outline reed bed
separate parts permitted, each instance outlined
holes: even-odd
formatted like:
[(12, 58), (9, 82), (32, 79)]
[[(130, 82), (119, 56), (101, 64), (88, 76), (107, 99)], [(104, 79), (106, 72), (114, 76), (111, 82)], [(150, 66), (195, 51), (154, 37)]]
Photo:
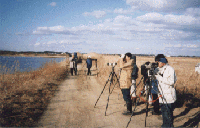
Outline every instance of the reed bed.
[(66, 68), (66, 62), (62, 61), (64, 62), (59, 63), (53, 62), (46, 63), (43, 67), (35, 71), (27, 72), (17, 72), (17, 71), (13, 74), (8, 73), (6, 74), (1, 74), (0, 77), (0, 115), (1, 113), (0, 121), (0, 125), (3, 126), (8, 127), (15, 126), (13, 127), (26, 126), (34, 126), (40, 117), (46, 108), (50, 99), (53, 97), (58, 87), (58, 86), (65, 78), (67, 76), (68, 68)]

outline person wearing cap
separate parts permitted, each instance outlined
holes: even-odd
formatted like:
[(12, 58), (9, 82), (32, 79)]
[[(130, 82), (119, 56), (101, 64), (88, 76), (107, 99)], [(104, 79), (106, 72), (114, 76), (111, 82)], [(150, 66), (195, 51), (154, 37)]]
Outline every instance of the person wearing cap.
[(173, 116), (174, 104), (176, 100), (176, 91), (174, 87), (174, 85), (177, 79), (176, 76), (174, 68), (169, 65), (166, 58), (160, 58), (158, 63), (159, 71), (155, 76), (158, 81), (158, 86), (159, 92), (161, 96), (159, 99), (159, 102), (161, 106), (161, 110), (163, 121), (163, 123), (161, 127), (173, 127)]
[[(153, 105), (153, 108), (152, 115), (160, 115), (160, 110), (159, 112), (160, 107), (159, 107), (158, 92), (159, 94), (158, 89), (158, 83), (157, 79), (155, 79), (152, 81), (152, 85), (151, 92), (152, 97), (153, 98), (149, 97), (154, 101), (152, 105)], [(164, 58), (166, 57), (162, 54), (158, 54), (155, 58), (155, 62), (158, 63), (160, 59), (160, 58)], [(159, 67), (157, 67), (154, 71), (155, 73), (159, 71)]]
[(87, 75), (91, 75), (91, 73), (90, 69), (92, 66), (92, 60), (90, 56), (88, 56), (86, 61), (88, 70)]

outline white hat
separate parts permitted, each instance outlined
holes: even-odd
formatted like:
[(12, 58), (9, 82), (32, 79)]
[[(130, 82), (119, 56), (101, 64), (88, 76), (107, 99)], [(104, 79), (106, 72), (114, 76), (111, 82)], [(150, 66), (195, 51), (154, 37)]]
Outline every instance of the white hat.
[(91, 58), (91, 56), (88, 56), (88, 58)]
[(124, 58), (125, 54), (121, 54), (121, 56), (119, 57)]

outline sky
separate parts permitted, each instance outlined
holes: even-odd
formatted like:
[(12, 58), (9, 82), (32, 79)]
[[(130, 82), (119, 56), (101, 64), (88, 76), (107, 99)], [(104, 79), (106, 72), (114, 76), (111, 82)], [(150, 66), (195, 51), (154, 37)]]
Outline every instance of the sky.
[(176, 56), (180, 55), (185, 56), (200, 56), (200, 0), (0, 0), (0, 19), (1, 23), (0, 28), (0, 50), (23, 51), (42, 51), (71, 52), (91, 53), (89, 52), (116, 54), (123, 54), (130, 51), (133, 54), (164, 54), (167, 56)]

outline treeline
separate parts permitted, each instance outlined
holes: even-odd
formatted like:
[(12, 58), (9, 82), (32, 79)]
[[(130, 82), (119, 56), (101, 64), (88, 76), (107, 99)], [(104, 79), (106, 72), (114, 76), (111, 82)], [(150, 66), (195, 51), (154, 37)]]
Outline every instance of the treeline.
[[(153, 54), (132, 54), (132, 56), (156, 56)], [(107, 55), (120, 56), (122, 54), (105, 54)]]
[(65, 52), (61, 52), (47, 51), (42, 52), (28, 51), (19, 51), (21, 52), (14, 51), (0, 50), (0, 55), (13, 55), (26, 54), (24, 55), (33, 54), (70, 54), (72, 53)]

